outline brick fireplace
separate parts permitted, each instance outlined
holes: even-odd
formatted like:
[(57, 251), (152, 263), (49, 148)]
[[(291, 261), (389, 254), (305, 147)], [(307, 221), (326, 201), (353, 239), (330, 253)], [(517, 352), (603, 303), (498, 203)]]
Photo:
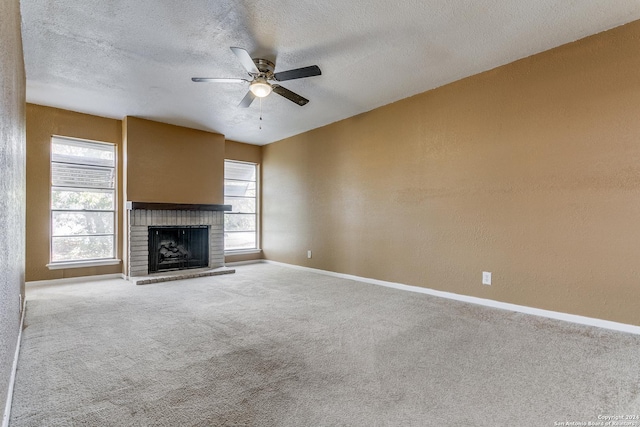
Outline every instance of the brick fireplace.
[[(208, 234), (208, 245), (203, 252), (208, 252), (208, 262), (206, 258), (202, 263), (207, 265), (195, 265), (215, 269), (224, 267), (224, 211), (232, 210), (230, 205), (150, 203), (144, 202), (127, 202), (128, 220), (128, 258), (127, 277), (149, 276), (150, 265), (157, 271), (156, 251), (160, 250), (167, 254), (167, 248), (173, 249), (177, 256), (188, 257), (189, 250), (184, 248), (184, 241), (172, 241), (167, 236), (166, 241), (150, 244), (150, 230), (173, 229), (185, 236), (184, 230), (198, 229)], [(193, 267), (193, 262), (173, 263), (171, 270), (186, 270)], [(165, 258), (160, 254), (161, 259)]]

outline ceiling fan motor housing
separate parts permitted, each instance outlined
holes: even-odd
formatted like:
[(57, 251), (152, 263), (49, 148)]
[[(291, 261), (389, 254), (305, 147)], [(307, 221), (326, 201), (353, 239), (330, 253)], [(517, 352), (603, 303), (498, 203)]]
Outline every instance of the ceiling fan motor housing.
[(273, 79), (273, 73), (275, 69), (275, 64), (272, 62), (265, 59), (255, 58), (253, 60), (257, 67), (260, 72), (260, 76), (269, 79)]

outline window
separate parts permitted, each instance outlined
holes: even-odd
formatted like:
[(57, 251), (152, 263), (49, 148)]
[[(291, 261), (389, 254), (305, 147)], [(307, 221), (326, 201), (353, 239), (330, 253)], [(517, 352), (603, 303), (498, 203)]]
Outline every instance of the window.
[(232, 212), (225, 212), (225, 250), (229, 251), (258, 249), (257, 228), (258, 221), (257, 212), (258, 207), (257, 190), (257, 164), (226, 160), (225, 164), (224, 177), (224, 190), (225, 204), (232, 206)]
[(59, 137), (51, 137), (51, 264), (78, 261), (115, 259), (115, 145), (111, 144)]

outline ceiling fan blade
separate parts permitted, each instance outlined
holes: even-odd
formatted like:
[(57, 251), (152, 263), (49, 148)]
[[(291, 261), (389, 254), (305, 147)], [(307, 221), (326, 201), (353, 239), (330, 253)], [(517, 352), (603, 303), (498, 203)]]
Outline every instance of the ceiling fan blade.
[(274, 74), (274, 79), (278, 81), (283, 81), (308, 77), (321, 75), (321, 69), (316, 65), (311, 66), (280, 72)]
[(276, 93), (301, 106), (306, 105), (309, 101), (309, 100), (283, 87), (279, 85), (272, 85), (272, 90)]
[(197, 77), (193, 77), (192, 80), (194, 82), (212, 82), (233, 83), (240, 83), (247, 82), (249, 81), (245, 79), (231, 78), (215, 78)]
[(248, 108), (256, 97), (251, 91), (248, 91), (244, 98), (242, 100), (239, 105), (239, 107), (244, 108)]
[(236, 47), (232, 47), (230, 48), (240, 61), (244, 68), (250, 73), (260, 73), (256, 65), (253, 60), (249, 54), (245, 49)]

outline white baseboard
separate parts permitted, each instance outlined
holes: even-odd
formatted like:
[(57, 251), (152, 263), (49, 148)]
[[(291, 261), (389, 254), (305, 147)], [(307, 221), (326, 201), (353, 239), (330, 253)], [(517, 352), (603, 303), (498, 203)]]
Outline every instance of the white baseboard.
[(15, 382), (20, 349), (21, 345), (22, 332), (26, 309), (26, 301), (22, 300), (21, 317), (18, 336), (16, 344), (16, 350), (15, 350), (10, 379), (2, 422), (2, 427), (8, 427), (9, 425), (10, 415), (12, 403), (13, 393)]
[(29, 281), (24, 284), (28, 287), (68, 284), (91, 281), (105, 280), (116, 279), (122, 279), (126, 280), (126, 276), (122, 273), (115, 273), (111, 274), (108, 274), (76, 277), (36, 281)]
[(306, 267), (269, 260), (262, 260), (262, 262), (316, 273), (345, 279), (358, 281), (393, 288), (408, 291), (426, 294), (438, 297), (480, 305), (495, 308), (559, 320), (578, 324), (591, 326), (633, 334), (640, 335), (640, 326), (621, 323), (600, 319), (530, 307), (481, 298), (452, 293), (414, 286), (351, 275)]
[(253, 259), (255, 260), (250, 260), (231, 262), (225, 262), (225, 266), (227, 267), (231, 267), (245, 265), (255, 264), (264, 262), (266, 260), (260, 259)]

